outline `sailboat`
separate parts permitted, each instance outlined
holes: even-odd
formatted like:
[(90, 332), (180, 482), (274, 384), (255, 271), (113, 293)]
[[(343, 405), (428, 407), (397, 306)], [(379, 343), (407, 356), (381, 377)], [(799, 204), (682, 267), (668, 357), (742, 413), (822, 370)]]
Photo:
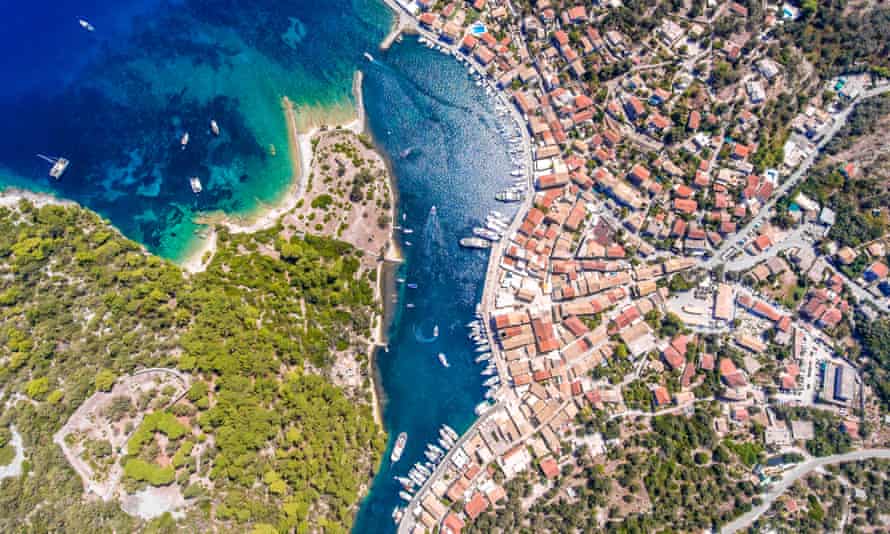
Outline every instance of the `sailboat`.
[(70, 163), (68, 159), (62, 157), (54, 158), (41, 154), (37, 154), (37, 156), (47, 162), (53, 164), (48, 175), (58, 180), (65, 171)]

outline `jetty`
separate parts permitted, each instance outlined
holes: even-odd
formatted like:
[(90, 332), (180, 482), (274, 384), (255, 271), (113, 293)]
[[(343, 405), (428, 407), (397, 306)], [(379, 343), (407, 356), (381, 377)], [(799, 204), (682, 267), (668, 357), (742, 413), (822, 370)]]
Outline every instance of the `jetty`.
[(400, 6), (391, 0), (386, 0), (386, 2), (392, 10), (396, 13), (398, 17), (391, 30), (381, 43), (379, 48), (384, 51), (388, 50), (397, 39), (405, 32), (415, 32), (419, 29), (414, 18)]

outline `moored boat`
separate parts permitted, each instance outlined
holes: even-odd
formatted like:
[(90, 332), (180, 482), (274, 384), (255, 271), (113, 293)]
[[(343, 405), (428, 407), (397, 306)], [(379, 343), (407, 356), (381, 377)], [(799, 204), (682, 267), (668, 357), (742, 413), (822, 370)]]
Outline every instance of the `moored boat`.
[(488, 360), (492, 357), (490, 352), (485, 352), (480, 354), (475, 358), (475, 362), (478, 363)]
[(405, 491), (399, 491), (399, 496), (406, 501), (410, 502), (413, 498), (413, 496), (409, 493)]
[(481, 238), (475, 237), (468, 237), (460, 239), (459, 243), (461, 247), (468, 248), (483, 249), (487, 249), (491, 247), (491, 242), (487, 240)]
[(449, 436), (452, 440), (457, 441), (459, 437), (457, 433), (448, 425), (443, 425), (441, 430), (444, 430)]

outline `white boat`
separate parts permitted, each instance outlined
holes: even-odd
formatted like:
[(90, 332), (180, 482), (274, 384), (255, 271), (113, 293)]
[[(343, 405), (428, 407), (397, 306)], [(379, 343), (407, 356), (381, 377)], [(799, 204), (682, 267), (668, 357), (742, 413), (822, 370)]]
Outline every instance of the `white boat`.
[(89, 32), (91, 32), (95, 31), (95, 27), (90, 23), (86, 20), (81, 18), (82, 19), (78, 19), (78, 22), (80, 26), (84, 29)]
[(365, 58), (366, 59), (370, 62), (374, 62), (374, 58), (373, 57), (370, 53), (366, 52), (363, 53), (365, 54), (363, 54)]
[(38, 157), (52, 164), (48, 174), (53, 178), (59, 180), (67, 168), (70, 162), (68, 159), (62, 157), (54, 158), (41, 154), (37, 154)]
[(451, 366), (450, 365), (445, 355), (445, 354), (440, 352), (438, 355), (438, 358), (440, 362), (444, 367), (448, 368)]
[(501, 239), (501, 234), (495, 231), (485, 228), (477, 228), (479, 227), (473, 229), (473, 233), (477, 236), (490, 241), (497, 241)]
[(514, 202), (518, 202), (524, 199), (524, 194), (520, 191), (512, 189), (508, 189), (499, 192), (494, 196), (497, 201), (508, 203)]
[(398, 462), (401, 457), (405, 447), (407, 439), (407, 433), (401, 432), (398, 436), (395, 444), (392, 451), (391, 456), (391, 462), (394, 463)]
[(492, 388), (492, 389), (487, 390), (484, 396), (485, 399), (491, 399), (497, 394), (497, 390), (496, 388)]
[(423, 475), (428, 478), (432, 473), (428, 468), (418, 463), (419, 464), (415, 464), (415, 467), (419, 473)]
[(487, 342), (476, 347), (475, 351), (479, 353), (489, 352), (490, 351), (490, 347)]
[(490, 367), (486, 367), (480, 374), (483, 376), (488, 376), (493, 375), (496, 371), (496, 369)]
[(486, 249), (491, 248), (491, 242), (477, 237), (469, 237), (460, 239), (459, 243), (461, 247), (467, 248)]
[(507, 228), (504, 224), (494, 220), (486, 221), (486, 227), (491, 230), (498, 233), (502, 234), (506, 232)]
[(428, 449), (437, 454), (441, 455), (444, 451), (441, 448), (431, 443), (429, 444), (428, 445)]
[(403, 486), (410, 488), (414, 486), (415, 485), (414, 481), (407, 477), (396, 476), (393, 478)]
[(181, 146), (183, 150), (185, 149), (189, 142), (190, 137), (188, 132), (185, 132), (181, 138), (180, 140)]
[(410, 502), (413, 498), (413, 496), (409, 493), (405, 491), (399, 491), (399, 496), (403, 499)]
[(459, 436), (448, 424), (442, 426), (442, 430), (444, 430), (449, 436), (453, 440), (456, 442), (458, 440)]
[(523, 175), (522, 171), (518, 170), (514, 170), (510, 172), (512, 176), (519, 177)]
[(412, 234), (413, 232), (413, 230), (409, 228), (406, 228), (402, 230), (404, 234)]
[(438, 337), (439, 335), (439, 329), (438, 325), (435, 325), (433, 331), (433, 335), (434, 337)]
[(432, 462), (437, 462), (440, 456), (435, 453), (431, 451), (428, 450), (424, 452), (424, 455)]
[(400, 507), (396, 506), (398, 507), (395, 507), (392, 513), (392, 519), (397, 526), (400, 522), (404, 514), (404, 510)]
[(425, 483), (426, 479), (423, 475), (415, 470), (413, 470), (409, 473), (409, 477), (417, 486), (421, 486)]
[(483, 382), (483, 385), (487, 387), (493, 386), (499, 384), (500, 380), (501, 379), (497, 376), (492, 376)]
[(476, 363), (480, 363), (484, 361), (492, 359), (491, 358), (491, 353), (489, 352), (485, 352), (483, 353), (478, 355), (475, 359)]
[(441, 448), (445, 450), (449, 450), (453, 445), (453, 443), (449, 443), (449, 442), (442, 438), (441, 437), (438, 441), (438, 442)]
[(190, 177), (190, 186), (193, 192), (193, 193), (197, 194), (203, 191), (201, 180), (197, 177)]
[(483, 401), (475, 407), (474, 411), (477, 416), (480, 416), (489, 410), (493, 406), (489, 402)]
[(215, 120), (211, 120), (210, 123), (210, 127), (211, 131), (215, 136), (219, 136), (220, 132), (219, 126)]

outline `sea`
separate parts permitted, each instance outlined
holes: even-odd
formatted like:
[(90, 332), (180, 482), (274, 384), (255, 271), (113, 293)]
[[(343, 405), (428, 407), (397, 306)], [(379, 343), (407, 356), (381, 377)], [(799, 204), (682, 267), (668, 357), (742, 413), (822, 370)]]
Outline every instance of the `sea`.
[[(348, 120), (353, 110), (352, 80), (357, 69), (364, 73), (363, 94), (368, 130), (392, 167), (398, 199), (398, 241), (405, 259), (394, 272), (395, 292), (387, 297), (391, 310), (386, 349), (378, 351), (375, 368), (389, 446), (367, 497), (361, 503), (353, 531), (362, 534), (395, 532), (390, 513), (401, 502), (395, 476), (404, 476), (445, 423), (462, 433), (475, 420), (474, 408), (484, 397), (483, 379), (466, 329), (482, 291), (489, 252), (459, 248), (458, 240), (470, 234), (492, 208), (511, 216), (517, 207), (496, 203), (494, 194), (511, 183), (509, 145), (499, 131), (508, 121), (495, 112), (492, 100), (455, 59), (425, 47), (409, 35), (384, 53), (377, 47), (392, 25), (393, 13), (378, 0), (115, 0), (57, 0), (11, 3), (0, 23), (0, 185), (44, 192), (76, 201), (102, 215), (129, 237), (161, 256), (180, 262), (201, 244), (203, 227), (195, 219), (208, 212), (247, 217), (280, 200), (292, 181), (292, 164), (282, 99), (286, 95), (296, 106), (299, 126)], [(50, 165), (36, 155), (67, 158), (72, 162), (60, 181), (47, 176)], [(389, 451), (400, 431), (409, 435), (401, 461), (391, 466)], [(192, 175), (203, 181), (203, 192), (196, 196), (188, 185)], [(219, 123), (220, 136), (210, 133), (210, 120)], [(451, 367), (442, 367), (437, 354), (444, 353)], [(87, 20), (95, 30), (84, 29), (77, 20)]]

